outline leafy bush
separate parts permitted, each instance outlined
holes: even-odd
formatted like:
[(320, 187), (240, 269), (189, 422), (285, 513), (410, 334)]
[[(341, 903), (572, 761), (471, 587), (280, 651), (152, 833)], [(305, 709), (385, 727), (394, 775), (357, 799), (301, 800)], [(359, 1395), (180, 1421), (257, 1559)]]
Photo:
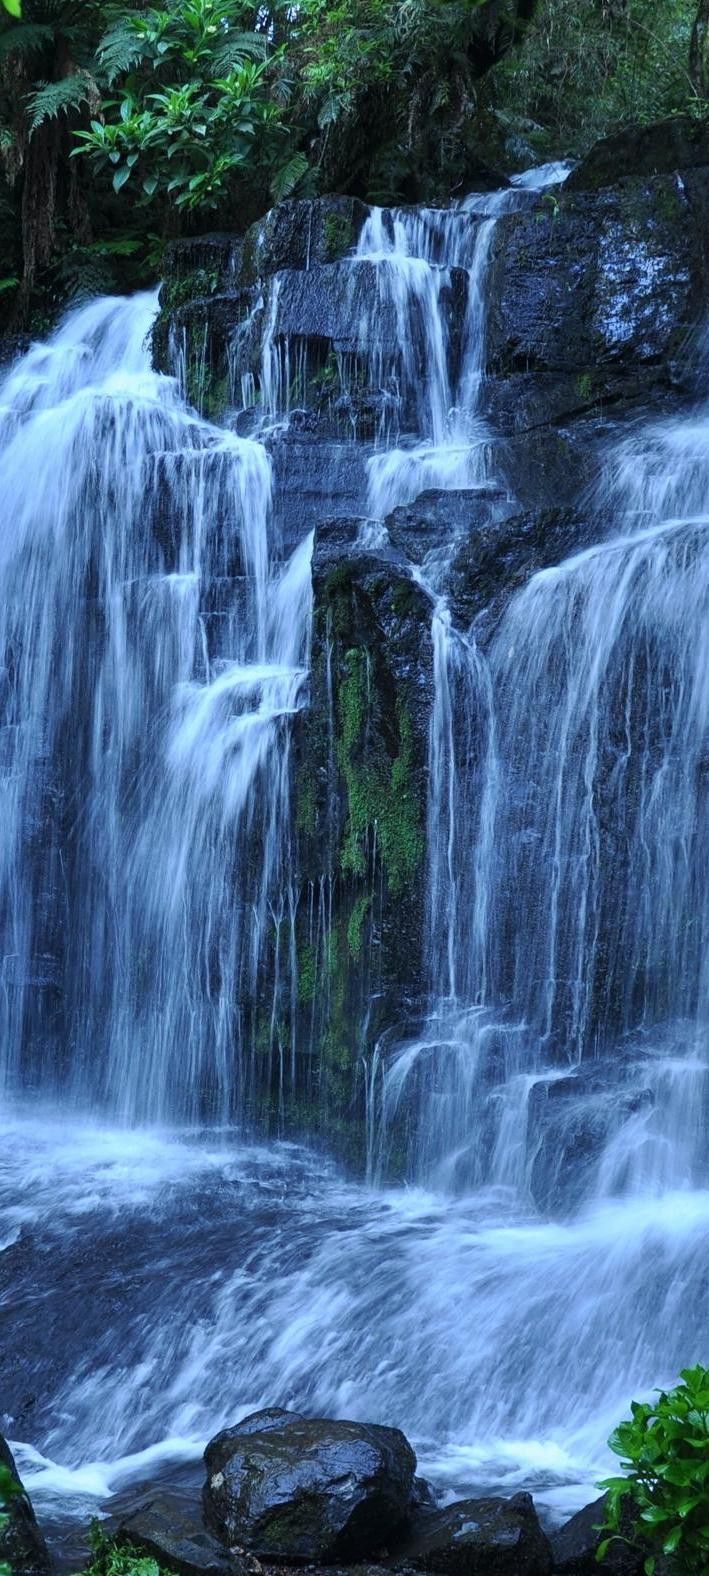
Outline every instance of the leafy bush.
[(705, 1576), (709, 1568), (709, 1369), (699, 1366), (681, 1371), (682, 1382), (668, 1393), (660, 1392), (654, 1402), (631, 1404), (631, 1419), (621, 1423), (608, 1442), (620, 1458), (627, 1477), (611, 1477), (598, 1486), (607, 1490), (607, 1522), (597, 1556), (602, 1559), (615, 1539), (625, 1538), (625, 1528), (634, 1522), (635, 1540), (648, 1549), (645, 1565), (646, 1576), (653, 1576), (659, 1553), (669, 1557), (677, 1576)]
[[(90, 129), (77, 132), (82, 148), (99, 168), (111, 168), (114, 191), (118, 193), (130, 182), (143, 202), (166, 195), (180, 210), (216, 207), (234, 174), (271, 178), (281, 173), (288, 139), (275, 86), (281, 55), (258, 30), (244, 28), (243, 0), (173, 0), (167, 8), (125, 13), (106, 33), (97, 51), (98, 68), (110, 85), (121, 79), (117, 97), (105, 99), (102, 118), (92, 118)], [(293, 184), (308, 165), (304, 159), (293, 172)]]

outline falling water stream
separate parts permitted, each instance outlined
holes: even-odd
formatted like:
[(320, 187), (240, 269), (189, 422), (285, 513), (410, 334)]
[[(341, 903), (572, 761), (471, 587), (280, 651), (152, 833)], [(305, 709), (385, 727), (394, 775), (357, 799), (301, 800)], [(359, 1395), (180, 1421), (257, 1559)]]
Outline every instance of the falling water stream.
[[(709, 816), (709, 410), (639, 429), (609, 451), (602, 484), (609, 536), (533, 579), (511, 601), (488, 650), (455, 629), (440, 589), (445, 543), (420, 568), (433, 605), (435, 693), (430, 733), (426, 966), (432, 1007), (424, 1022), (375, 1047), (370, 1064), (366, 1185), (301, 1146), (247, 1140), (257, 1054), (247, 1007), (259, 991), (266, 940), (288, 936), (293, 907), (289, 752), (292, 720), (307, 702), (311, 537), (286, 557), (273, 527), (268, 447), (200, 420), (170, 379), (152, 373), (146, 341), (157, 303), (151, 295), (84, 306), (13, 368), (0, 387), (0, 487), (9, 507), (0, 552), (0, 1018), (5, 1100), (0, 1128), (0, 1274), (18, 1362), (5, 1426), (40, 1512), (86, 1516), (125, 1484), (197, 1455), (216, 1428), (265, 1403), (399, 1424), (415, 1442), (422, 1468), (446, 1492), (529, 1487), (556, 1515), (591, 1498), (610, 1429), (630, 1401), (703, 1357), (709, 1225)], [(427, 488), (476, 488), (499, 478), (494, 434), (480, 416), (488, 265), (496, 215), (536, 188), (524, 182), (443, 212), (372, 212), (349, 268), (375, 263), (379, 304), (394, 307), (401, 345), (400, 390), (413, 384), (413, 433), (373, 448), (365, 509), (377, 519)], [(452, 375), (445, 292), (466, 290), (462, 346)], [(405, 1186), (386, 1186), (388, 1157), (405, 1108)], [(264, 334), (265, 409), (275, 412), (278, 384), (267, 322)], [(279, 1045), (278, 1087), (287, 1090), (291, 1046)], [(409, 359), (424, 333), (426, 378)]]

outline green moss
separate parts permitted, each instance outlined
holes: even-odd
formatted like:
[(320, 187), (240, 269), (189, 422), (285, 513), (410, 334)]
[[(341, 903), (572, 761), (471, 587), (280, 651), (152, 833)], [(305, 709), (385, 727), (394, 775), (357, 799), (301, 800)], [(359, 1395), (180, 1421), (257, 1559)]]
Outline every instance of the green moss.
[(312, 777), (301, 774), (297, 785), (296, 796), (296, 830), (304, 836), (311, 837), (315, 835), (317, 824), (317, 802), (315, 782)]
[(579, 397), (585, 401), (591, 399), (593, 392), (593, 378), (591, 373), (587, 371), (578, 376), (576, 383), (576, 391)]
[(317, 968), (315, 952), (311, 943), (304, 943), (300, 950), (298, 962), (298, 1002), (303, 1006), (311, 1004), (315, 998), (317, 982)]
[(345, 659), (346, 672), (339, 689), (339, 712), (340, 732), (337, 744), (338, 764), (346, 785), (348, 813), (340, 859), (342, 871), (359, 878), (365, 874), (367, 862), (366, 844), (376, 839), (391, 894), (401, 894), (415, 876), (423, 857), (424, 845), (420, 813), (413, 782), (413, 733), (410, 716), (404, 707), (397, 704), (399, 753), (391, 760), (380, 748), (374, 762), (362, 760), (366, 720), (370, 702), (370, 674), (367, 654), (360, 647), (347, 652)]
[(348, 921), (347, 932), (347, 940), (349, 956), (356, 961), (361, 957), (364, 922), (371, 905), (371, 894), (366, 892), (360, 894), (356, 900)]
[(214, 270), (197, 269), (164, 285), (161, 295), (161, 311), (170, 312), (192, 301), (214, 294), (218, 289), (220, 280), (218, 271)]
[(332, 262), (344, 256), (351, 248), (354, 242), (354, 231), (351, 216), (340, 213), (330, 212), (325, 217), (323, 229), (325, 245), (326, 261)]

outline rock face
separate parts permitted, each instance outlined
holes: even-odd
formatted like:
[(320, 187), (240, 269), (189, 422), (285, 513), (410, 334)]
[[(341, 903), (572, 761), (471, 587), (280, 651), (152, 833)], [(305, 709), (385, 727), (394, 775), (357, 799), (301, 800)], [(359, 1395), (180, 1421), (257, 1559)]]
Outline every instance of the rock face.
[[(444, 492), (428, 462), (433, 371), (452, 399), (474, 398), (457, 380), (471, 322), (465, 271), (427, 259), (472, 257), (468, 228), (480, 223), (472, 208), (456, 215), (456, 246), (448, 249), (438, 212), (379, 216), (367, 255), (351, 261), (372, 210), (355, 198), (335, 196), (280, 204), (241, 237), (211, 235), (170, 246), (154, 346), (155, 365), (178, 374), (194, 406), (246, 437), (256, 434), (269, 450), (273, 482), (272, 537), (285, 557), (312, 531), (313, 610), (309, 707), (296, 717), (291, 736), (292, 974), (274, 1012), (269, 980), (253, 1007), (253, 1044), (289, 1046), (294, 1089), (254, 1100), (288, 1129), (333, 1139), (346, 1161), (363, 1164), (366, 1059), (382, 1036), (419, 1020), (431, 982), (427, 956), (426, 893), (431, 806), (431, 721), (436, 682), (433, 618), (436, 596), (446, 596), (454, 630), (489, 652), (511, 598), (531, 577), (606, 537), (616, 527), (602, 473), (610, 444), (648, 418), (673, 415), (696, 396), (687, 335), (700, 319), (709, 291), (709, 151), (706, 125), (680, 120), (653, 128), (629, 129), (593, 149), (565, 185), (500, 210), (490, 239), (484, 280), (483, 379), (474, 412), (482, 463)], [(604, 1091), (591, 1101), (593, 1120), (575, 1121), (575, 1091), (557, 1086), (531, 1099), (543, 1136), (531, 1183), (539, 1206), (547, 1209), (592, 1164), (608, 1127)], [(219, 657), (220, 591), (216, 584), (204, 616), (209, 652)], [(412, 289), (401, 257), (389, 263), (397, 223), (408, 227)], [(170, 565), (168, 476), (155, 535)], [(235, 551), (222, 568), (232, 586), (244, 570)], [(462, 731), (452, 756), (463, 771), (471, 751)], [(435, 319), (440, 329), (438, 358), (423, 329)]]
[(416, 1458), (404, 1436), (397, 1430), (374, 1425), (306, 1419), (292, 1413), (261, 1412), (216, 1436), (206, 1448), (205, 1461), (208, 1475), (204, 1493), (205, 1523), (228, 1547), (240, 1547), (271, 1561), (331, 1563), (360, 1560), (386, 1544), (406, 1513), (411, 1495)]
[(439, 1576), (547, 1576), (552, 1569), (552, 1555), (549, 1542), (541, 1528), (530, 1495), (521, 1492), (509, 1500), (494, 1498), (464, 1500), (420, 1518), (400, 1553), (400, 1558), (422, 1570), (435, 1573)]
[(0, 1562), (7, 1561), (13, 1576), (48, 1576), (51, 1566), (48, 1551), (29, 1498), (23, 1488), (12, 1453), (5, 1440), (0, 1435), (0, 1467), (8, 1473), (16, 1489), (0, 1508), (8, 1523), (0, 1531)]
[(585, 407), (642, 396), (651, 384), (670, 385), (674, 360), (701, 312), (707, 279), (706, 237), (709, 219), (709, 170), (693, 169), (682, 173), (630, 179), (596, 193), (566, 192), (535, 210), (502, 216), (495, 231), (488, 343), (488, 367), (494, 378), (513, 379), (502, 400), (492, 383), (488, 399), (512, 428), (560, 418)]

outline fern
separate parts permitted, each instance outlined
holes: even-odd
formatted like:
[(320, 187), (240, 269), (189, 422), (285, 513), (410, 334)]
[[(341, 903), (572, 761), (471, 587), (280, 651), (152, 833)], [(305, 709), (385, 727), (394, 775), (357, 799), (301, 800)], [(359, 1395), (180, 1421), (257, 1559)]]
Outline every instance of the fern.
[(309, 169), (309, 162), (307, 156), (299, 151), (287, 163), (278, 170), (271, 183), (271, 192), (276, 202), (283, 200), (291, 194)]
[(97, 54), (102, 71), (110, 86), (142, 58), (146, 50), (145, 39), (126, 20), (118, 22), (108, 30), (99, 44)]
[(226, 34), (223, 42), (214, 51), (214, 69), (216, 77), (225, 75), (234, 67), (239, 65), (246, 59), (265, 59), (268, 51), (268, 41), (264, 36), (253, 32), (240, 31)]
[(50, 45), (54, 38), (54, 30), (50, 24), (26, 22), (9, 27), (0, 34), (0, 58), (4, 58), (11, 53), (20, 53), (29, 55)]
[(91, 104), (96, 102), (97, 92), (96, 84), (89, 74), (82, 71), (67, 76), (54, 83), (40, 83), (35, 91), (26, 97), (30, 136), (48, 120), (57, 118), (72, 109), (77, 109), (83, 104)]

